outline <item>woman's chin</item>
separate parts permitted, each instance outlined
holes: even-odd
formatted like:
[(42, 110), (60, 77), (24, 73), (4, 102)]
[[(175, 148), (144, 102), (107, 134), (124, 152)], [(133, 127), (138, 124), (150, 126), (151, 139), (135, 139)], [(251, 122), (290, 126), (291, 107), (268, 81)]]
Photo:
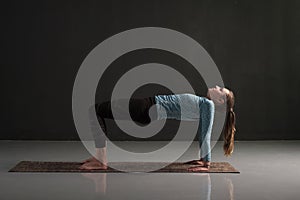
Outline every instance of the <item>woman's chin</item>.
[(211, 99), (209, 91), (208, 90), (206, 97), (209, 99)]

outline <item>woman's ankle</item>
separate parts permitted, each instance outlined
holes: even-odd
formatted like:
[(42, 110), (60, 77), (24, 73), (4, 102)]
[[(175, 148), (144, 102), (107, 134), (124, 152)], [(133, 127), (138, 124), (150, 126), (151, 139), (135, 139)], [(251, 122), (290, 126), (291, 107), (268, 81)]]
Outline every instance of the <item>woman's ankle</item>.
[(107, 161), (106, 148), (96, 148), (96, 157), (98, 161), (105, 165), (107, 165)]

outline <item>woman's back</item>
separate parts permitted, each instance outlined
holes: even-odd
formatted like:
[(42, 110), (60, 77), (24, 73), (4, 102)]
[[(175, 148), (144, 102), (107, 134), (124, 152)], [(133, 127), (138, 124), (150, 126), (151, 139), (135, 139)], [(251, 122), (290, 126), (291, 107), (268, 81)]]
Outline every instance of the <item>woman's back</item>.
[(165, 118), (181, 120), (194, 121), (199, 119), (200, 113), (200, 107), (202, 103), (208, 101), (212, 101), (204, 97), (201, 97), (193, 94), (185, 93), (184, 94), (164, 95), (156, 95), (155, 98), (157, 109), (158, 119), (167, 119)]

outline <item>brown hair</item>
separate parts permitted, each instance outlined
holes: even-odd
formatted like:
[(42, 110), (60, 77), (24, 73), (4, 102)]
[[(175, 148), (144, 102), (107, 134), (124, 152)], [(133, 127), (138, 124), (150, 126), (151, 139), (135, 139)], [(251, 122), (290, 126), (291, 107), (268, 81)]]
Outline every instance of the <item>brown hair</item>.
[(222, 132), (223, 132), (224, 145), (223, 146), (224, 154), (225, 156), (229, 156), (233, 153), (234, 145), (234, 137), (236, 129), (235, 128), (235, 123), (236, 119), (235, 114), (233, 110), (235, 99), (234, 95), (232, 91), (229, 91), (228, 95), (227, 93), (226, 96), (226, 114), (225, 125)]

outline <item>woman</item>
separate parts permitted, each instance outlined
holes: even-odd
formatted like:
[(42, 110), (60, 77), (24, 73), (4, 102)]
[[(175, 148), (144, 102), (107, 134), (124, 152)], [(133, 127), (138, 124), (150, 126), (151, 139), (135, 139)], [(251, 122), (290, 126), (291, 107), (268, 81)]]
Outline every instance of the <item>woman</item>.
[[(234, 146), (235, 122), (235, 114), (233, 110), (234, 102), (234, 93), (228, 89), (217, 86), (213, 88), (209, 88), (206, 97), (202, 97), (191, 94), (159, 95), (141, 99), (130, 99), (129, 104), (129, 112), (132, 120), (142, 124), (147, 124), (151, 122), (151, 119), (165, 119), (188, 120), (199, 120), (199, 125), (198, 132), (200, 152), (200, 159), (186, 162), (188, 164), (194, 165), (187, 170), (191, 171), (205, 171), (209, 170), (211, 159), (210, 139), (214, 117), (215, 110), (225, 111), (226, 113), (225, 125), (223, 130), (224, 146), (223, 144), (224, 155), (228, 156), (232, 154)], [(126, 108), (126, 100), (121, 99), (110, 102), (105, 102), (101, 104), (97, 104), (91, 108), (90, 113), (92, 113), (92, 109), (96, 109), (96, 113), (98, 118), (97, 122), (91, 122), (93, 135), (95, 139), (96, 156), (83, 161), (79, 169), (107, 169), (106, 150), (106, 143), (105, 136), (93, 131), (94, 127), (99, 123), (104, 133), (107, 133), (107, 129), (104, 118), (114, 119), (111, 107), (118, 112), (115, 119), (127, 120), (124, 110)], [(157, 109), (154, 115), (149, 116), (149, 109), (154, 103)], [(221, 109), (226, 107), (226, 111)]]

